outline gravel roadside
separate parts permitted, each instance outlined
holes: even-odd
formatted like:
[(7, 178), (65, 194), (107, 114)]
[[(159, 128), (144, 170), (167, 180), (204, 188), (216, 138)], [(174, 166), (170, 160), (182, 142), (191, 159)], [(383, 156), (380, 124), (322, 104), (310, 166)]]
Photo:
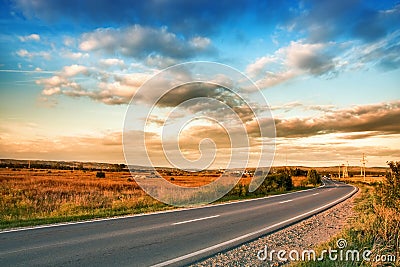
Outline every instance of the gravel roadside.
[(223, 252), (190, 266), (204, 267), (207, 266), (280, 266), (285, 263), (276, 261), (263, 261), (257, 258), (257, 253), (267, 245), (269, 253), (273, 249), (277, 251), (282, 250), (288, 251), (293, 250), (302, 251), (306, 249), (315, 249), (318, 245), (327, 241), (344, 229), (354, 215), (353, 209), (354, 205), (354, 199), (359, 195), (359, 191), (349, 199), (321, 213), (315, 215), (298, 223), (266, 236), (261, 237), (254, 241), (242, 245), (229, 251)]

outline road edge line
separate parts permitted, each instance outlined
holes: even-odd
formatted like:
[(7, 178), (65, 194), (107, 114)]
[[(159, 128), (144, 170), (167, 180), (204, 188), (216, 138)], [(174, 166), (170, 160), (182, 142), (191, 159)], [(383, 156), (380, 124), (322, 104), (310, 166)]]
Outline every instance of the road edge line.
[(167, 266), (192, 257), (197, 256), (202, 254), (224, 246), (229, 245), (236, 242), (247, 238), (261, 233), (276, 227), (281, 226), (285, 224), (290, 222), (292, 223), (301, 218), (304, 217), (304, 218), (310, 215), (316, 214), (329, 208), (345, 200), (350, 197), (358, 191), (358, 187), (352, 186), (354, 188), (351, 192), (340, 198), (334, 201), (324, 205), (320, 207), (307, 212), (274, 224), (263, 228), (259, 230), (246, 234), (224, 242), (214, 245), (210, 247), (199, 250), (173, 259), (156, 264), (150, 267), (160, 267)]
[(65, 226), (72, 225), (76, 225), (88, 223), (92, 223), (106, 221), (111, 221), (115, 220), (132, 218), (137, 217), (148, 216), (168, 213), (175, 212), (180, 212), (190, 210), (207, 208), (219, 206), (229, 205), (252, 201), (261, 200), (282, 196), (314, 190), (325, 187), (325, 182), (321, 186), (313, 188), (291, 192), (281, 194), (273, 195), (257, 198), (247, 199), (236, 201), (232, 201), (223, 203), (213, 204), (209, 204), (202, 206), (196, 207), (182, 208), (160, 211), (146, 213), (142, 213), (130, 215), (118, 216), (106, 218), (102, 218), (87, 220), (67, 222), (62, 222), (58, 223), (33, 226), (24, 227), (0, 230), (0, 235), (13, 232), (25, 231), (43, 229), (48, 228)]

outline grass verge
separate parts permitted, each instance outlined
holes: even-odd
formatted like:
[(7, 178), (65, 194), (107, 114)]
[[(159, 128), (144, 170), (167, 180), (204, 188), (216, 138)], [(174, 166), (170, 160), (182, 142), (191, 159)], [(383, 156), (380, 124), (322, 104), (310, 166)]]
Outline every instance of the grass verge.
[[(400, 179), (399, 172), (400, 162), (395, 163), (389, 163), (393, 171), (387, 174), (383, 184), (373, 184), (355, 183), (361, 190), (361, 194), (355, 201), (355, 208), (356, 216), (350, 223), (349, 227), (345, 229), (337, 236), (333, 238), (327, 243), (321, 245), (315, 250), (318, 259), (301, 262), (292, 263), (291, 266), (304, 267), (319, 266), (317, 267), (332, 266), (400, 266), (400, 191)], [(346, 240), (346, 246), (342, 248), (338, 247), (340, 238)], [(325, 251), (331, 250), (331, 257), (327, 254), (319, 260), (318, 257)]]

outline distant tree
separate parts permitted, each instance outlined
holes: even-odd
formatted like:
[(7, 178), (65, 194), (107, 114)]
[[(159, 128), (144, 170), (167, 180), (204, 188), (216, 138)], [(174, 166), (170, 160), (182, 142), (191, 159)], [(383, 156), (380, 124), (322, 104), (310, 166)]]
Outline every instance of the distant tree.
[(96, 177), (99, 178), (105, 178), (105, 173), (101, 171), (99, 171), (96, 173)]
[(119, 164), (121, 170), (125, 169), (126, 167), (127, 169), (127, 165), (125, 164)]
[(308, 171), (307, 176), (308, 182), (314, 185), (314, 186), (321, 183), (321, 178), (319, 174), (315, 169), (312, 169)]
[(277, 172), (279, 174), (286, 174), (290, 175), (292, 170), (289, 168), (285, 167), (281, 169), (278, 169)]
[(298, 168), (294, 168), (296, 169), (291, 169), (291, 176), (305, 176), (307, 175), (307, 171), (304, 171)]

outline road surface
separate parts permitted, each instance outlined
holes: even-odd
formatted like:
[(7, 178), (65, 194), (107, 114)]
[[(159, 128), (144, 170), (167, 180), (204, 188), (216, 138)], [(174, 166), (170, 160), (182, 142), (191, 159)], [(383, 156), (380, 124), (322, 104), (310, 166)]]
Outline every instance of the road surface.
[(243, 201), (191, 209), (155, 213), (147, 215), (139, 215), (115, 219), (107, 219), (81, 223), (72, 223), (61, 225), (46, 226), (0, 232), (0, 266), (182, 266), (199, 260), (223, 250), (228, 249), (266, 234), (322, 211), (351, 196), (357, 189), (351, 186), (325, 179), (325, 186), (314, 189), (259, 199)]

